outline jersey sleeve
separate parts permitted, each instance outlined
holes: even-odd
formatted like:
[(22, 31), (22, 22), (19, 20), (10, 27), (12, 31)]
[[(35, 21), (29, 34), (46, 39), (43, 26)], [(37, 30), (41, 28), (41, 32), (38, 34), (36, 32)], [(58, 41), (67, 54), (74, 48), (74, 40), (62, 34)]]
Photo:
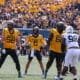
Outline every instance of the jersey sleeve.
[(31, 35), (28, 35), (26, 38), (26, 42), (28, 45), (31, 40)]

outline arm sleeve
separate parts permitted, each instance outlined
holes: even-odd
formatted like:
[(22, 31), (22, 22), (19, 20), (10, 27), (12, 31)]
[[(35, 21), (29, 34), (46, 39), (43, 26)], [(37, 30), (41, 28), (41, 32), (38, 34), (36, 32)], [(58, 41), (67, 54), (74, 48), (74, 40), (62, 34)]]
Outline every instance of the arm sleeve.
[(50, 43), (53, 37), (53, 33), (50, 32), (47, 43), (48, 47), (50, 46)]
[(61, 47), (63, 54), (66, 50), (66, 39), (64, 38), (62, 38), (62, 42)]

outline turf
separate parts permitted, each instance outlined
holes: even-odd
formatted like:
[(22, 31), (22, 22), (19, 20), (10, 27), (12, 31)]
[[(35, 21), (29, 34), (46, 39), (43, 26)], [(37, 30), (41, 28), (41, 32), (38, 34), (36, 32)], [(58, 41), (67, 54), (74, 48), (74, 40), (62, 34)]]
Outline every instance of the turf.
[[(10, 57), (11, 56), (8, 56), (5, 62), (0, 70), (0, 80), (42, 80), (41, 75), (41, 70), (37, 61), (35, 57), (32, 62), (28, 71), (28, 74), (23, 78), (18, 78), (17, 75), (18, 77), (17, 72), (15, 65)], [(54, 80), (54, 78), (56, 74), (55, 61), (54, 62), (48, 73), (47, 79), (45, 80)], [(27, 57), (25, 56), (19, 56), (20, 63), (21, 65), (21, 70), (23, 74), (24, 72), (25, 66), (27, 61)], [(68, 74), (65, 78), (65, 80), (72, 80), (73, 76), (70, 74)], [(80, 76), (80, 61), (77, 65), (78, 71), (78, 76)], [(44, 65), (45, 66), (48, 59), (47, 57), (43, 57), (43, 61)]]

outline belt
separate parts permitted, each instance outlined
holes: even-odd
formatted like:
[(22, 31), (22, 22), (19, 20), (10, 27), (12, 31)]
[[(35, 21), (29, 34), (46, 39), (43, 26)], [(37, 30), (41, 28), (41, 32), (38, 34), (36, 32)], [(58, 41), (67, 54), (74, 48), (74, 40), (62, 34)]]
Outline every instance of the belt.
[(67, 49), (73, 49), (71, 48), (79, 49), (79, 47), (70, 47)]

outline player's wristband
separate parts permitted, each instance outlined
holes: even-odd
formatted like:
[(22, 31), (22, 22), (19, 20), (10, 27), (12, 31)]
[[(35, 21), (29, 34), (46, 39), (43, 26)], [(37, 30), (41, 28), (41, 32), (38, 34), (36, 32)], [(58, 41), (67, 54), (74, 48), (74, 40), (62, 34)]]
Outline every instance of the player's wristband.
[(20, 51), (20, 50), (16, 50), (16, 53), (19, 57)]

